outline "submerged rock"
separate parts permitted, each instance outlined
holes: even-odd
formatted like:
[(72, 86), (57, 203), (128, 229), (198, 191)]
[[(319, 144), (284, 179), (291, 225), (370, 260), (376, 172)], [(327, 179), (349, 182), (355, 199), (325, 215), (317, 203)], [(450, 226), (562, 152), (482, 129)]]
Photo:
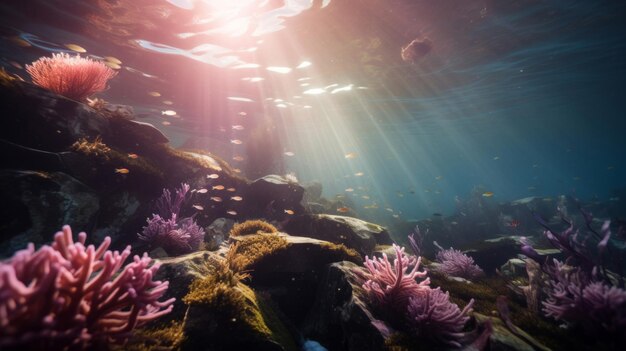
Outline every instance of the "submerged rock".
[(285, 225), (284, 230), (290, 234), (306, 236), (339, 244), (343, 244), (358, 251), (362, 256), (370, 255), (376, 245), (391, 245), (393, 242), (387, 230), (381, 226), (351, 217), (323, 214), (307, 215), (295, 217)]
[(68, 223), (81, 230), (88, 230), (100, 209), (100, 204), (98, 196), (91, 188), (64, 173), (58, 172), (44, 172), (20, 170), (1, 170), (0, 175), (0, 194), (4, 204), (0, 213), (0, 249), (0, 257), (12, 255), (14, 251), (25, 248), (28, 242), (32, 242), (38, 245), (51, 241), (55, 232), (54, 228), (59, 228)]
[(274, 220), (282, 220), (291, 216), (285, 211), (292, 211), (297, 214), (306, 212), (301, 204), (304, 192), (304, 188), (297, 183), (278, 175), (269, 175), (253, 181), (249, 186), (244, 195), (255, 200), (245, 203), (245, 212), (249, 214), (253, 213), (257, 214), (262, 214), (263, 217)]
[(338, 262), (329, 266), (325, 278), (321, 281), (317, 291), (317, 297), (314, 305), (303, 324), (303, 333), (308, 337), (318, 341), (330, 350), (366, 351), (373, 350), (385, 350), (385, 338), (379, 329), (375, 325), (383, 322), (375, 319), (366, 306), (363, 296), (363, 290), (359, 280), (354, 271), (358, 266), (349, 262)]

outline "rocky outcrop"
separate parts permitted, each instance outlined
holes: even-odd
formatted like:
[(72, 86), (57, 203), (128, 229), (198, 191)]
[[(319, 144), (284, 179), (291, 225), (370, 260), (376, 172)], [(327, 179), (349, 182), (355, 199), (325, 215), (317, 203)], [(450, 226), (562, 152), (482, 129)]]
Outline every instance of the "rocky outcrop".
[(0, 195), (3, 199), (0, 214), (0, 257), (9, 256), (17, 250), (25, 248), (28, 242), (32, 242), (38, 245), (51, 241), (55, 232), (65, 224), (70, 224), (75, 228), (82, 230), (88, 230), (100, 210), (100, 204), (98, 196), (92, 189), (67, 174), (60, 172), (50, 172), (19, 170), (0, 170)]
[(363, 256), (371, 254), (376, 245), (391, 245), (393, 242), (387, 230), (381, 226), (351, 217), (324, 214), (306, 215), (296, 217), (290, 220), (283, 229), (290, 234), (306, 236), (339, 244), (343, 244), (358, 251)]
[(308, 337), (318, 341), (330, 350), (347, 350), (352, 351), (385, 350), (385, 339), (382, 333), (375, 325), (384, 325), (382, 321), (376, 320), (369, 311), (363, 298), (363, 290), (359, 279), (355, 272), (358, 266), (349, 262), (338, 262), (329, 266), (325, 278), (321, 281), (317, 290), (317, 298), (304, 323), (303, 333)]

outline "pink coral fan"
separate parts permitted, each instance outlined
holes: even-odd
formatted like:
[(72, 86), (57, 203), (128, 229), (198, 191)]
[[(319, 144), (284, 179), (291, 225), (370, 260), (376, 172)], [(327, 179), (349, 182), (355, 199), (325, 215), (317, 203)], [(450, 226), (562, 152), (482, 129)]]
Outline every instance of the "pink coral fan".
[(32, 349), (50, 348), (55, 349), (85, 349), (101, 343), (111, 342), (120, 343), (130, 336), (132, 330), (171, 311), (174, 300), (158, 301), (167, 291), (168, 282), (152, 281), (153, 277), (159, 267), (158, 263), (152, 264), (152, 260), (145, 254), (141, 257), (135, 256), (133, 261), (123, 266), (130, 253), (130, 246), (121, 252), (107, 250), (112, 240), (107, 236), (99, 247), (85, 246), (86, 233), (80, 232), (77, 243), (73, 241), (70, 226), (64, 226), (63, 231), (57, 233), (51, 246), (45, 245), (36, 251), (32, 243), (25, 249), (17, 252), (9, 261), (0, 263), (0, 348), (22, 346)]
[(424, 271), (418, 271), (420, 265), (421, 259), (413, 256), (406, 256), (404, 253), (404, 248), (394, 244), (393, 247), (396, 253), (396, 257), (393, 262), (393, 266), (389, 261), (387, 255), (383, 253), (383, 257), (370, 259), (367, 256), (364, 264), (368, 271), (363, 275), (367, 279), (363, 286), (370, 299), (374, 304), (382, 309), (390, 310), (396, 312), (404, 313), (411, 297), (419, 296), (429, 289), (430, 280), (427, 278), (418, 283), (415, 278), (425, 278), (427, 273)]
[(474, 263), (473, 259), (460, 251), (452, 248), (448, 249), (444, 249), (435, 242), (433, 243), (440, 249), (436, 256), (436, 260), (440, 263), (438, 270), (444, 274), (469, 279), (474, 279), (483, 275), (484, 273), (480, 267)]
[(34, 62), (30, 65), (26, 65), (26, 70), (30, 75), (34, 84), (69, 98), (81, 101), (94, 94), (105, 90), (107, 81), (115, 76), (117, 73), (102, 63), (88, 58), (83, 58), (78, 55), (74, 56), (64, 53), (52, 54), (52, 57), (43, 57)]
[(450, 302), (449, 293), (441, 291), (439, 287), (435, 289), (429, 289), (426, 295), (422, 297), (410, 298), (409, 301), (407, 316), (409, 328), (418, 336), (429, 338), (448, 345), (456, 347), (462, 347), (458, 340), (465, 335), (462, 331), (466, 323), (469, 319), (468, 314), (474, 302), (473, 298), (462, 311), (456, 304)]

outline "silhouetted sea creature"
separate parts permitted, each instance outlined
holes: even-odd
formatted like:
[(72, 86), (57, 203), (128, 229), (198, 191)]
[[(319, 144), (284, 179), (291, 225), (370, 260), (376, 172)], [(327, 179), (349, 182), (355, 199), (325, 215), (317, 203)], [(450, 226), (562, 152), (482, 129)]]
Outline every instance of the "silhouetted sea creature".
[(406, 46), (402, 48), (401, 53), (402, 60), (408, 63), (415, 64), (432, 50), (433, 44), (431, 40), (427, 38), (422, 39), (415, 39)]

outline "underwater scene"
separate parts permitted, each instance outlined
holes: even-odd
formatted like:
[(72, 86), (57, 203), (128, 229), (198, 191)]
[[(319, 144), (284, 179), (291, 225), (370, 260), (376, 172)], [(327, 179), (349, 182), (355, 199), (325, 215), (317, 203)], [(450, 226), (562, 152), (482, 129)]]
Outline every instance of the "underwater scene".
[(626, 2), (609, 0), (1, 0), (0, 13), (0, 350), (253, 350), (257, 351), (492, 350), (626, 350)]

